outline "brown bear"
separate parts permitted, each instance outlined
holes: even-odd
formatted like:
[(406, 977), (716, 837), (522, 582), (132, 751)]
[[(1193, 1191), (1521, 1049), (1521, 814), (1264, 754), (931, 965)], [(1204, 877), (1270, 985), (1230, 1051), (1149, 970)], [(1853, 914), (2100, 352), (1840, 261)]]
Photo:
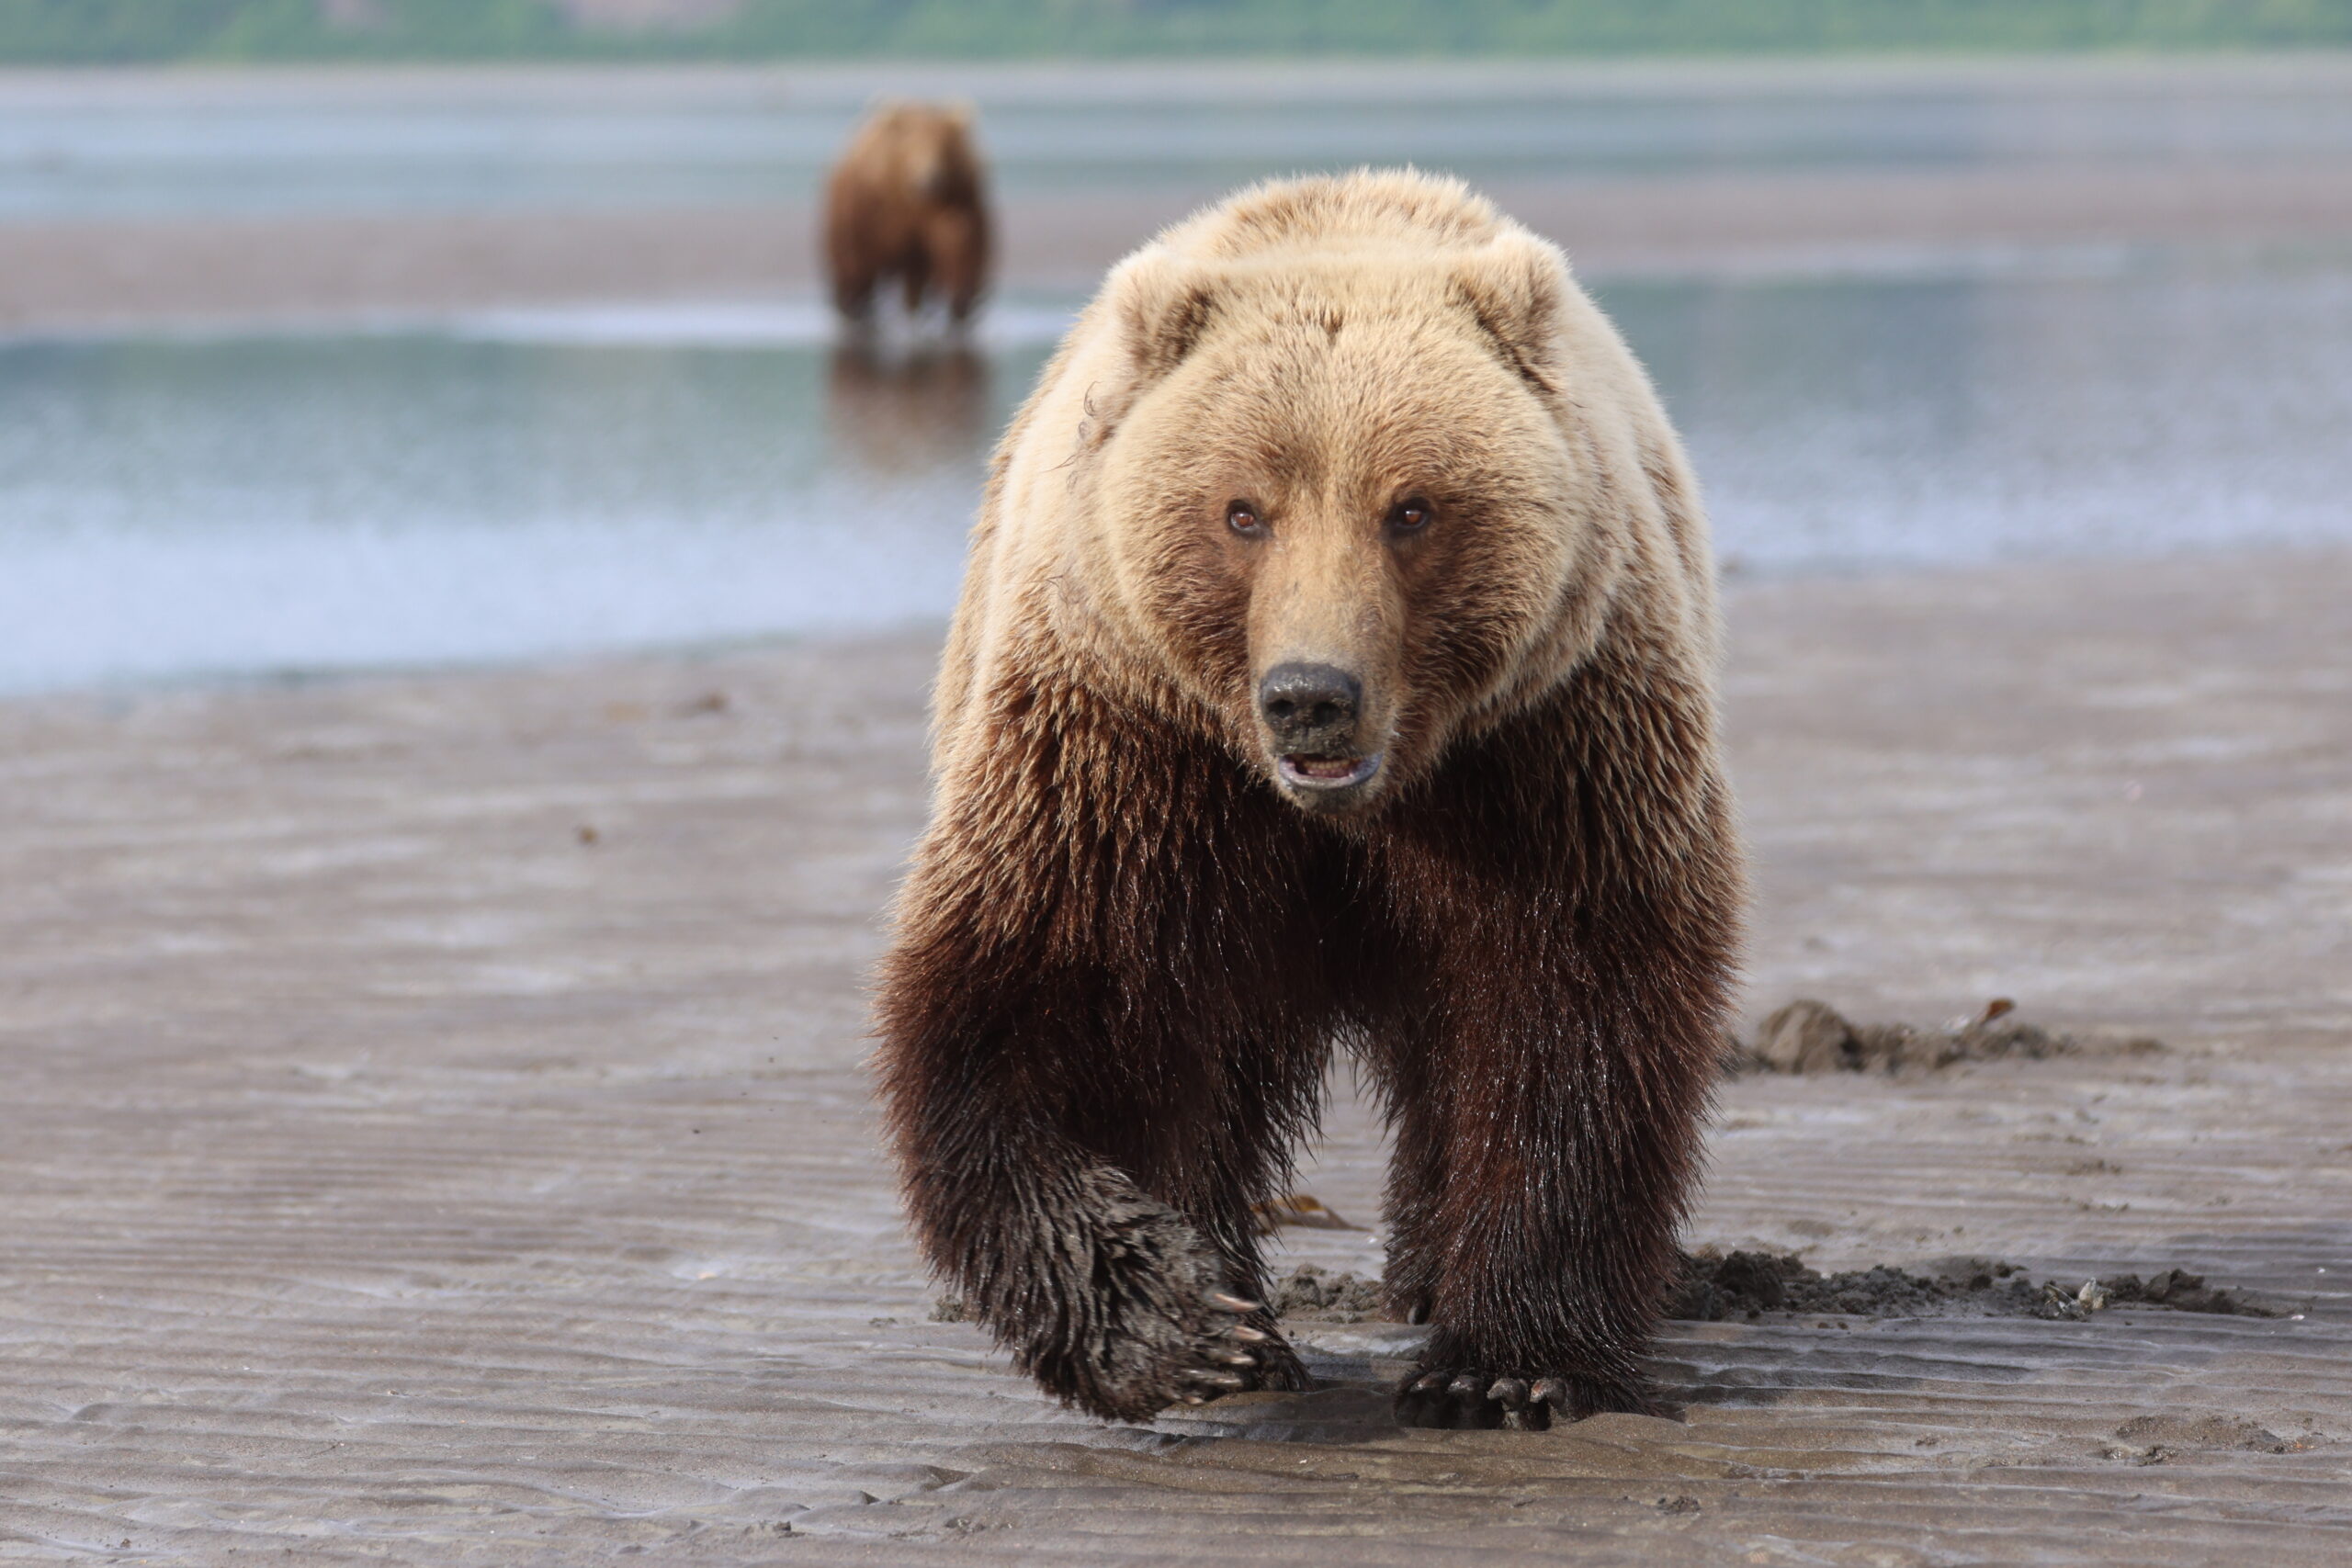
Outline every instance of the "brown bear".
[(915, 313), (933, 291), (944, 298), (952, 322), (967, 322), (987, 287), (991, 234), (983, 166), (973, 142), (970, 112), (963, 107), (894, 102), (882, 105), (859, 128), (831, 175), (827, 188), (824, 249), (836, 309), (853, 323), (869, 320), (876, 289), (893, 276), (899, 281), (907, 310)]
[(1652, 1403), (1643, 1370), (1724, 1041), (1744, 875), (1716, 741), (1713, 567), (1694, 479), (1645, 374), (1555, 250), (1450, 180), (1367, 172), (1259, 186), (1183, 223), (1117, 266), (1062, 346), (997, 452), (936, 693), (936, 795), (877, 985), (881, 1087), (916, 1229), (932, 1263), (1046, 1391), (1097, 1416), (1133, 1420), (1240, 1388), (1301, 1389), (1306, 1374), (1269, 1314), (1250, 1207), (1283, 1191), (1296, 1140), (1314, 1125), (1333, 1046), (1351, 1049), (1380, 1092), (1394, 1134), (1386, 1292), (1399, 1314), (1433, 1329), (1397, 1408), (1409, 1425), (1525, 1427)]

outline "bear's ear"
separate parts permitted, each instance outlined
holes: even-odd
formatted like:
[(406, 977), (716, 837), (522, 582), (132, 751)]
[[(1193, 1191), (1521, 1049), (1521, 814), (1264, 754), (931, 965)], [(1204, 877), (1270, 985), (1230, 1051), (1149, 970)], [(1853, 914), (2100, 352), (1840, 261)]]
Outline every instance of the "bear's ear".
[(1211, 280), (1197, 270), (1161, 251), (1147, 249), (1119, 265), (1114, 285), (1117, 316), (1136, 369), (1138, 389), (1168, 375), (1192, 352), (1214, 318), (1216, 295)]
[(1572, 286), (1565, 255), (1555, 246), (1526, 233), (1504, 235), (1466, 254), (1456, 265), (1453, 280), (1454, 297), (1496, 347), (1506, 364), (1541, 392), (1550, 395), (1558, 392), (1558, 342), (1563, 301)]

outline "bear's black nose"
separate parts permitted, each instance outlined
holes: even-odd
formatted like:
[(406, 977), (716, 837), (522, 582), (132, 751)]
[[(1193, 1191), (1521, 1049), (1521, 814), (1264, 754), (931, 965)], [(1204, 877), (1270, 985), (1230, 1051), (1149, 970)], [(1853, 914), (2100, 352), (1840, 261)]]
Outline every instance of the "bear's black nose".
[(1361, 682), (1347, 671), (1327, 665), (1290, 661), (1273, 668), (1263, 680), (1258, 694), (1260, 711), (1278, 744), (1287, 751), (1321, 754), (1351, 746), (1362, 698)]

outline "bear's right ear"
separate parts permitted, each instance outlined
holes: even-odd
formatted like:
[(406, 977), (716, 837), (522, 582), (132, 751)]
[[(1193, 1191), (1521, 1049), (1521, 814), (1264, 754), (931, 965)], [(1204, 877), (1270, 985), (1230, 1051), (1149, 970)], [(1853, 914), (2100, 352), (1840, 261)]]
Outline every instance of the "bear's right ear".
[(1161, 250), (1150, 249), (1132, 256), (1116, 269), (1112, 285), (1118, 320), (1133, 362), (1138, 389), (1168, 375), (1192, 352), (1214, 318), (1216, 295), (1210, 281), (1196, 270)]

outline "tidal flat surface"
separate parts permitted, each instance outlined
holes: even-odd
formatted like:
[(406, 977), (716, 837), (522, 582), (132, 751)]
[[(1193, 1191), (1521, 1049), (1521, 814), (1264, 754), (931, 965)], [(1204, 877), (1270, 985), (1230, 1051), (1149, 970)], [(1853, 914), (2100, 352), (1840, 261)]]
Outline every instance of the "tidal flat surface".
[[(2097, 562), (1742, 584), (1730, 593), (1732, 763), (1759, 870), (1748, 992), (1755, 1013), (1807, 993), (1862, 1018), (1936, 1022), (2007, 995), (2052, 1028), (2119, 1027), (2165, 1039), (2161, 1054), (1976, 1064), (1939, 1075), (1742, 1078), (1724, 1087), (1691, 1242), (1796, 1251), (1822, 1269), (1990, 1255), (2067, 1281), (2177, 1267), (2290, 1303), (2279, 1319), (2113, 1308), (2085, 1322), (1779, 1314), (1668, 1328), (1655, 1367), (1687, 1422), (1607, 1417), (1543, 1435), (1400, 1431), (1385, 1404), (1415, 1332), (1388, 1325), (1296, 1326), (1327, 1390), (1109, 1427), (1054, 1409), (968, 1324), (937, 1323), (876, 1144), (861, 982), (881, 942), (877, 916), (924, 807), (921, 705), (936, 643), (922, 635), (528, 670), (0, 702), (0, 1562), (569, 1564), (631, 1554), (662, 1563), (1553, 1562), (2337, 1564), (2352, 1543), (2352, 558), (2341, 555)], [(1377, 1272), (1380, 1138), (1345, 1075), (1302, 1187), (1366, 1229), (1284, 1232), (1277, 1258)]]

